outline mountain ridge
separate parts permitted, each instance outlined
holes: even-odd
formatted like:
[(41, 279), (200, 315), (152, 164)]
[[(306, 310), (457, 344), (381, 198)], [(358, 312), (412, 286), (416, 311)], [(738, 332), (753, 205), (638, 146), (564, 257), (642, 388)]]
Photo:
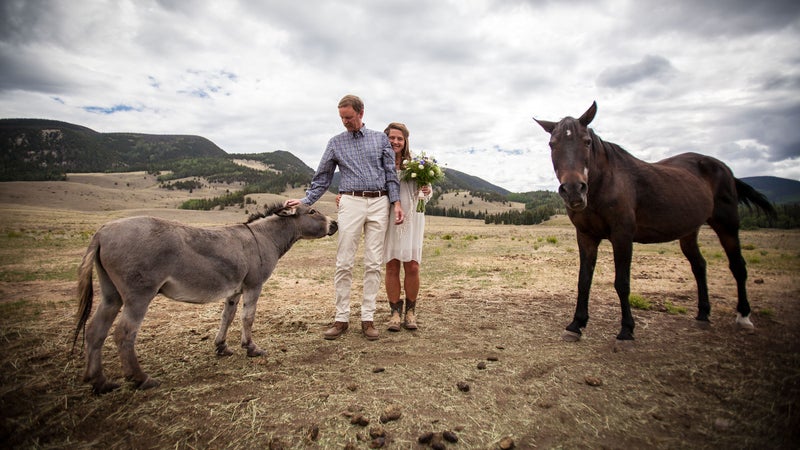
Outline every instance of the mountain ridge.
[[(129, 133), (125, 132), (101, 133), (84, 126), (51, 119), (22, 118), (18, 119), (0, 119), (0, 181), (27, 181), (64, 180), (67, 172), (121, 172), (141, 170), (151, 171), (168, 170), (182, 160), (193, 159), (249, 159), (259, 161), (280, 172), (292, 171), (291, 184), (309, 182), (315, 171), (289, 151), (281, 150), (270, 152), (240, 154), (228, 153), (207, 138), (198, 135)], [(494, 200), (503, 201), (512, 192), (478, 177), (446, 167), (445, 180), (438, 186), (444, 191), (462, 190), (480, 193)], [(774, 203), (800, 203), (800, 181), (771, 176), (754, 176), (741, 179), (763, 193)], [(337, 175), (332, 186), (339, 185)], [(254, 177), (252, 173), (239, 176)], [(265, 173), (262, 177), (271, 176)]]

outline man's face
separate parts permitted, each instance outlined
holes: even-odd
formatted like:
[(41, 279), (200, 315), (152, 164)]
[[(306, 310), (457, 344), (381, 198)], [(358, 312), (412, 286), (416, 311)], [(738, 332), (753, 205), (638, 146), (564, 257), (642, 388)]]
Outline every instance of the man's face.
[(354, 132), (360, 130), (362, 126), (362, 122), (363, 112), (358, 113), (350, 106), (347, 106), (339, 108), (339, 114), (343, 124), (349, 132)]

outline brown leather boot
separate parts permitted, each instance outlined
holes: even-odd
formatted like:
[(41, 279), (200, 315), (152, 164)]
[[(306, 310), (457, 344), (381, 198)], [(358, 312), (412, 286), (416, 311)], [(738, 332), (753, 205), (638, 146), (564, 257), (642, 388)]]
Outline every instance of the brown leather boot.
[(362, 331), (364, 335), (367, 340), (377, 340), (379, 337), (379, 333), (377, 329), (373, 326), (373, 321), (362, 321)]
[(391, 317), (387, 329), (389, 331), (396, 332), (401, 330), (402, 320), (402, 314), (403, 304), (402, 300), (395, 302), (390, 302), (391, 313)]
[(336, 321), (333, 326), (324, 332), (324, 339), (329, 340), (334, 340), (341, 336), (349, 327), (349, 322), (342, 322)]
[(416, 318), (415, 311), (416, 300), (406, 299), (405, 308), (405, 314), (404, 327), (408, 330), (417, 330)]

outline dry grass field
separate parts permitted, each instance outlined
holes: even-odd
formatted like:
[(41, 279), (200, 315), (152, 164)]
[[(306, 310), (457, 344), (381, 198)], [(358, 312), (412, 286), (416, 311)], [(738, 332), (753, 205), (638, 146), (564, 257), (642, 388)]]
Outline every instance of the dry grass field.
[[(159, 296), (154, 300), (138, 336), (137, 349), (143, 368), (162, 385), (142, 392), (124, 382), (117, 351), (110, 338), (104, 349), (105, 374), (124, 385), (120, 390), (98, 397), (82, 382), (83, 354), (69, 352), (76, 308), (76, 269), (92, 234), (102, 223), (118, 217), (149, 214), (207, 227), (246, 221), (245, 211), (238, 208), (209, 212), (175, 210), (189, 194), (158, 189), (153, 178), (140, 174), (73, 174), (67, 182), (0, 183), (0, 444), (4, 448), (162, 448), (187, 449), (260, 448), (431, 448), (417, 439), (432, 432), (439, 448), (564, 448), (755, 449), (800, 447), (800, 232), (779, 230), (742, 231), (741, 235), (750, 275), (748, 285), (756, 330), (750, 335), (734, 327), (736, 288), (717, 238), (706, 228), (701, 234), (702, 248), (708, 262), (713, 325), (705, 330), (694, 325), (696, 287), (677, 243), (634, 247), (632, 291), (651, 305), (634, 311), (637, 339), (632, 350), (616, 353), (611, 349), (620, 321), (610, 244), (602, 243), (590, 305), (591, 320), (580, 343), (563, 342), (560, 337), (574, 310), (578, 258), (573, 229), (564, 216), (536, 226), (489, 226), (477, 221), (429, 216), (422, 268), (423, 285), (418, 306), (420, 331), (389, 333), (384, 330), (390, 310), (381, 296), (376, 320), (382, 338), (370, 343), (357, 333), (361, 276), (355, 277), (351, 330), (337, 341), (324, 341), (320, 335), (333, 318), (332, 283), (336, 237), (299, 242), (283, 258), (261, 294), (253, 337), (269, 355), (249, 359), (241, 348), (231, 357), (216, 357), (213, 344), (222, 304), (182, 304)], [(327, 196), (318, 205), (324, 213), (335, 215), (332, 199)], [(258, 197), (259, 205), (284, 198), (265, 194)], [(238, 342), (239, 321), (230, 330), (229, 342)], [(445, 431), (459, 442), (440, 441)], [(218, 186), (192, 196), (210, 196)]]

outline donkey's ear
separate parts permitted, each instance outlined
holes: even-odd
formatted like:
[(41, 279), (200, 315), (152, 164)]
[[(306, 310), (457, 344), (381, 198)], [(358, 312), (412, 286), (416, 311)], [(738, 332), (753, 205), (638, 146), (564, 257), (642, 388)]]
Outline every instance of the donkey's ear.
[(597, 111), (597, 105), (595, 100), (589, 108), (579, 119), (579, 121), (583, 126), (587, 126), (591, 123), (594, 118)]
[(296, 215), (297, 209), (296, 205), (292, 207), (286, 206), (283, 207), (276, 211), (276, 215), (283, 217), (287, 217)]
[(542, 120), (540, 121), (535, 118), (532, 119), (537, 122), (546, 132), (551, 133), (552, 133), (557, 124), (557, 122), (546, 121)]

